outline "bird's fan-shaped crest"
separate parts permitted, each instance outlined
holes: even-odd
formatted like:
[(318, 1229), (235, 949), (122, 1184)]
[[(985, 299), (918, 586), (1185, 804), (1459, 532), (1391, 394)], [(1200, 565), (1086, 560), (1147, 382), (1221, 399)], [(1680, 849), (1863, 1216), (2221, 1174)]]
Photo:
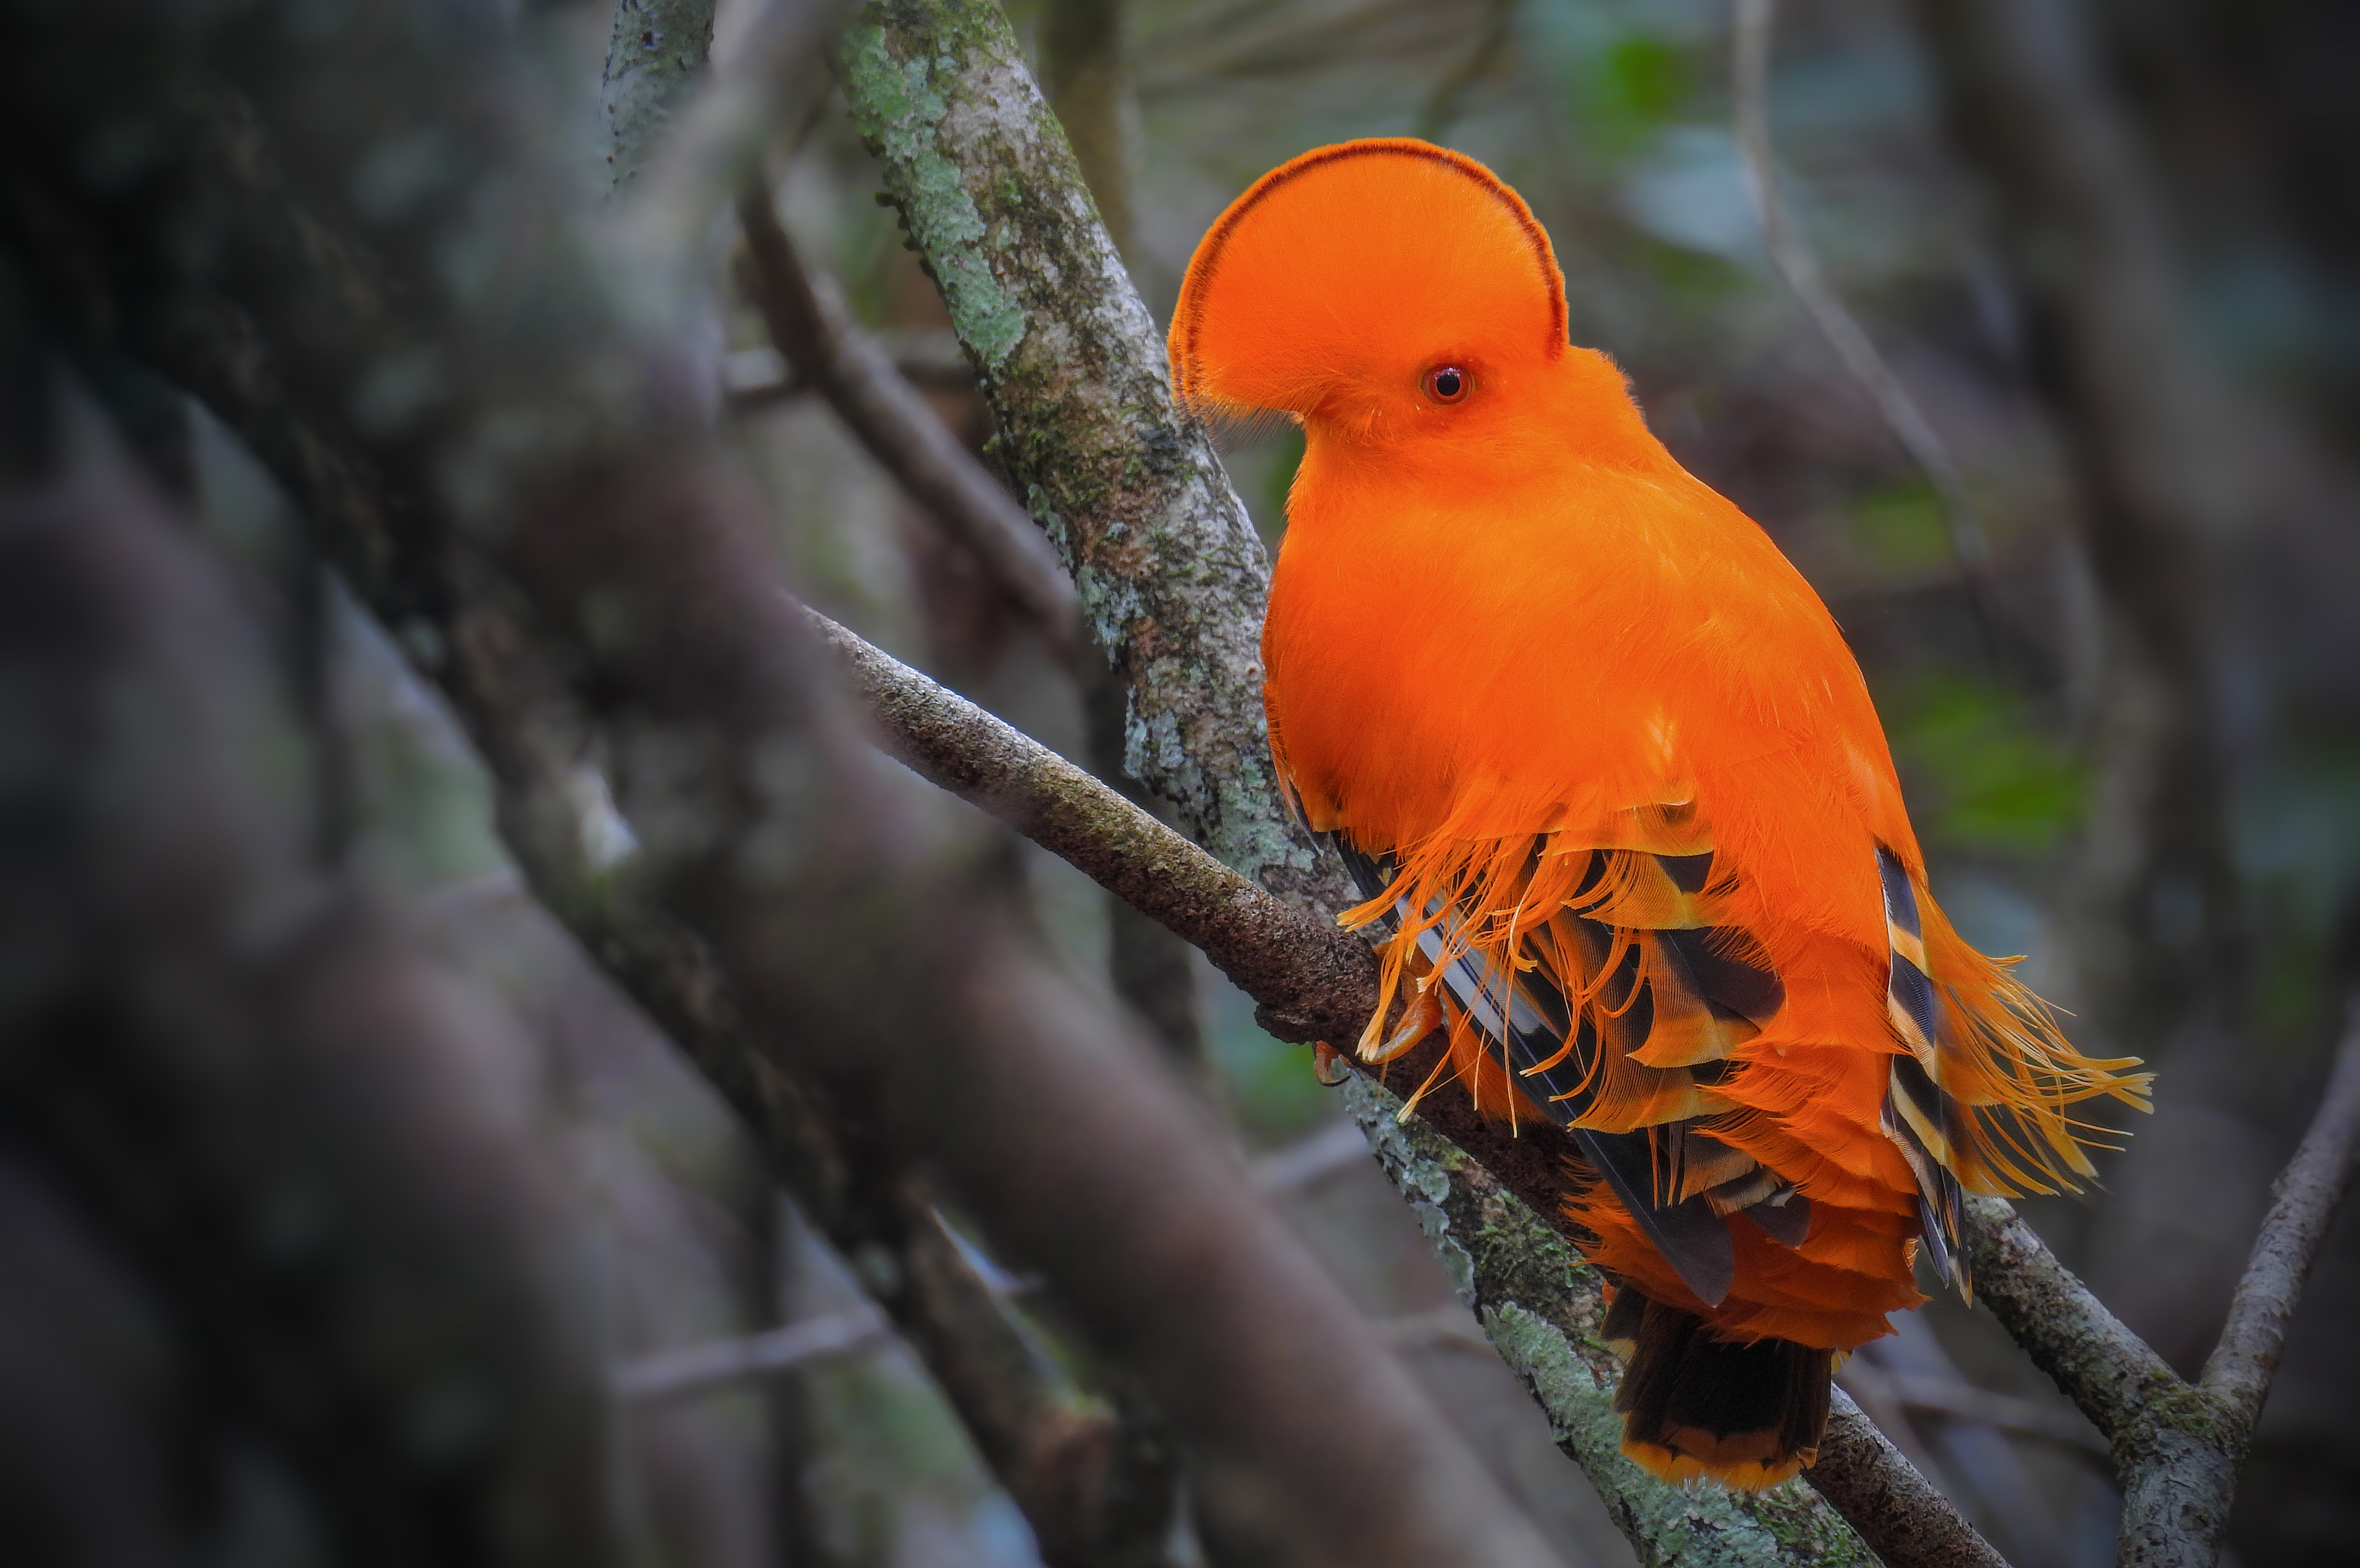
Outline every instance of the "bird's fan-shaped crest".
[(1233, 203), (1201, 243), (1184, 284), (1171, 335), (1176, 391), (1202, 410), (1313, 409), (1326, 388), (1354, 378), (1414, 379), (1431, 361), (1554, 360), (1567, 346), (1565, 289), (1548, 238), (1522, 199), (1478, 162), (1420, 140), (1367, 140), (1310, 151), (1265, 175)]

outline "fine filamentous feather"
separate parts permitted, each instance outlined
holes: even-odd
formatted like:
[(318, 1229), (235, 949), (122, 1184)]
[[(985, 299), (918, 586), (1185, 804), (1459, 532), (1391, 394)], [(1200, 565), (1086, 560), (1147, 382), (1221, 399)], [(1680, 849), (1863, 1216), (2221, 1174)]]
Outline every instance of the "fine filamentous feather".
[[(1481, 1034), (1490, 1051), (1559, 1128), (1698, 1297), (1710, 1306), (1725, 1299), (1734, 1273), (1734, 1247), (1724, 1217), (1737, 1212), (1785, 1246), (1799, 1246), (1809, 1225), (1809, 1203), (1786, 1181), (1705, 1133), (1691, 1117), (1631, 1132), (1601, 1131), (1577, 1125), (1598, 1097), (1600, 1031), (1587, 1010), (1578, 1018), (1564, 991), (1531, 969), (1508, 977), (1476, 953), (1451, 951), (1450, 914), (1437, 909), (1418, 936), (1419, 947), (1453, 1002)], [(1775, 975), (1715, 950), (1706, 930), (1660, 933), (1683, 940), (1666, 945), (1677, 963), (1628, 984), (1629, 994), (1612, 1000), (1636, 1037), (1646, 1039), (1657, 1002), (1653, 993), (1676, 977), (1690, 986), (1685, 1000), (1735, 1014), (1774, 1014), (1784, 996)], [(1364, 854), (1344, 834), (1328, 835), (1365, 898), (1387, 898), (1396, 877), (1390, 857)], [(1709, 855), (1655, 857), (1685, 892), (1700, 891), (1710, 866)], [(1637, 954), (1633, 932), (1582, 921), (1597, 929), (1594, 950)], [(1382, 917), (1397, 931), (1410, 911), (1404, 907)]]

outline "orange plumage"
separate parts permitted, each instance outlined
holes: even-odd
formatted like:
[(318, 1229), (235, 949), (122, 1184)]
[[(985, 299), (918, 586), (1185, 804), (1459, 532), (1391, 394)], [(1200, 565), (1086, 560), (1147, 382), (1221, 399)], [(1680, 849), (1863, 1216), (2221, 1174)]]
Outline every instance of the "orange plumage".
[(1563, 1127), (1569, 1145), (1569, 1209), (1618, 1290), (1609, 1329), (1633, 1347), (1622, 1394), (1627, 1451), (1661, 1475), (1765, 1486), (1808, 1463), (1824, 1424), (1830, 1357), (1886, 1332), (1885, 1313), (1918, 1303), (1911, 1265), (1921, 1240), (1953, 1271), (1959, 1189), (2051, 1191), (2091, 1171), (2069, 1106), (2101, 1094), (2143, 1106), (2146, 1077), (2073, 1052), (2039, 1001), (1953, 932), (1933, 902), (1881, 728), (1856, 663), (1819, 598), (1756, 524), (1681, 468), (1648, 430), (1611, 360), (1568, 343), (1562, 278), (1546, 236), (1520, 199), (1476, 162), (1423, 143), (1392, 139), (1313, 150), (1263, 177), (1215, 223), (1192, 260), (1170, 336), (1178, 392), (1207, 413), (1291, 413), (1306, 434), (1263, 634), (1272, 747), (1306, 818), (1341, 850), (1370, 899), (1350, 920), (1389, 923), (1384, 989), (1411, 1004), (1406, 1025), (1360, 1048), (1377, 1059), (1445, 1026), (1455, 1075), (1488, 1112)]

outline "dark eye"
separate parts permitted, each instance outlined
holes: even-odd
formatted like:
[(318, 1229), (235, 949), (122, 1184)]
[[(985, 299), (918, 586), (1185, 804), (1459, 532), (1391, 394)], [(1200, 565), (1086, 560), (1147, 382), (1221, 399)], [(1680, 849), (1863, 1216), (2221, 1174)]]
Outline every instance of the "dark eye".
[(1463, 400), (1470, 387), (1471, 378), (1463, 367), (1448, 365), (1436, 367), (1427, 372), (1424, 383), (1426, 395), (1438, 404), (1452, 404)]

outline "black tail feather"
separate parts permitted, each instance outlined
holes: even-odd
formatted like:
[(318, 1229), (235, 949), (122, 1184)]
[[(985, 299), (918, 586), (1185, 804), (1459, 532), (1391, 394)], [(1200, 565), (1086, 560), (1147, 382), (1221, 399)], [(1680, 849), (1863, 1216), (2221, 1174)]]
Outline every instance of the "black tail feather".
[(1629, 1363), (1614, 1407), (1625, 1417), (1623, 1451), (1645, 1468), (1673, 1481), (1709, 1476), (1737, 1486), (1770, 1486), (1814, 1462), (1829, 1417), (1833, 1352), (1773, 1338), (1741, 1345), (1716, 1339), (1704, 1318), (1650, 1300), (1627, 1286), (1619, 1290), (1603, 1326), (1605, 1338), (1632, 1345)]

